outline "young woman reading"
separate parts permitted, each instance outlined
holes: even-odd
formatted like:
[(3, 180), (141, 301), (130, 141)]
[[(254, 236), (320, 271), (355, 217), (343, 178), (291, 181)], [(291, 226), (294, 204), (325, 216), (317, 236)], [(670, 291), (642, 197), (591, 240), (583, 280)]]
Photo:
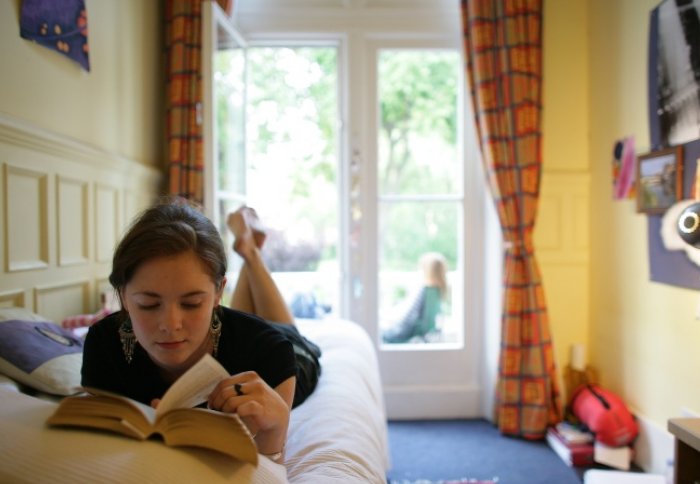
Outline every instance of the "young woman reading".
[(320, 374), (320, 349), (299, 334), (292, 316), (259, 253), (265, 238), (254, 210), (246, 207), (230, 214), (227, 222), (235, 237), (234, 249), (244, 260), (229, 308), (220, 304), (226, 280), (227, 257), (221, 238), (211, 221), (187, 202), (177, 199), (163, 202), (147, 210), (135, 220), (115, 251), (110, 281), (120, 299), (122, 309), (91, 326), (85, 341), (81, 384), (121, 394), (153, 406), (175, 380), (207, 353), (212, 354), (231, 375), (220, 382), (209, 397), (208, 407), (223, 412), (237, 413), (255, 437), (259, 452), (276, 460), (282, 457), (291, 409), (300, 404), (313, 392)]

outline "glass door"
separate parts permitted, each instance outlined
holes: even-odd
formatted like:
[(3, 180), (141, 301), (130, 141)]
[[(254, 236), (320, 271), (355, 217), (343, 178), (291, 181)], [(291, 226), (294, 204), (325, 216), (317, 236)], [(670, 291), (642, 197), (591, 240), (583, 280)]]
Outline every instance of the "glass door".
[(478, 415), (480, 406), (474, 328), (469, 309), (473, 293), (468, 290), (467, 267), (471, 264), (465, 247), (471, 234), (465, 230), (472, 209), (465, 194), (469, 172), (465, 168), (463, 116), (463, 63), (460, 51), (452, 43), (420, 39), (416, 40), (378, 39), (369, 42), (366, 56), (369, 84), (366, 108), (375, 114), (367, 129), (370, 166), (374, 169), (373, 183), (369, 184), (371, 206), (366, 222), (375, 228), (367, 231), (368, 247), (376, 248), (371, 256), (376, 271), (368, 286), (371, 296), (365, 300), (375, 310), (377, 324), (376, 339), (389, 418), (445, 418)]
[[(226, 247), (232, 247), (233, 239), (226, 225), (226, 215), (246, 202), (247, 183), (246, 172), (245, 114), (246, 96), (246, 42), (238, 31), (216, 2), (202, 3), (202, 31), (203, 35), (202, 50), (203, 104), (201, 108), (204, 139), (204, 149), (205, 211), (219, 229)], [(234, 256), (233, 251), (229, 251), (229, 272), (237, 272), (240, 268), (240, 258)], [(226, 290), (231, 292), (234, 286), (229, 284)], [(229, 294), (225, 294), (225, 300), (229, 300)]]
[[(256, 31), (255, 25), (246, 27), (251, 39), (244, 50), (242, 71), (232, 77), (246, 80), (238, 90), (236, 81), (218, 89), (245, 109), (231, 119), (244, 119), (245, 131), (232, 121), (218, 129), (237, 128), (227, 143), (217, 142), (215, 149), (239, 154), (211, 169), (237, 172), (234, 178), (207, 177), (216, 195), (210, 205), (218, 222), (241, 202), (254, 207), (270, 228), (263, 254), (296, 317), (348, 317), (366, 329), (377, 348), (389, 418), (449, 418), (481, 415), (481, 389), (479, 381), (482, 336), (478, 324), (482, 294), (480, 229), (478, 200), (481, 196), (475, 151), (464, 139), (470, 131), (464, 127), (464, 81), (458, 29), (446, 33), (440, 21), (428, 19), (420, 24), (430, 35), (409, 35), (402, 31), (368, 32), (361, 22), (347, 32), (327, 32), (325, 21), (320, 32)], [(236, 65), (230, 52), (227, 66)], [(240, 143), (231, 142), (244, 133)]]
[(377, 182), (379, 305), (379, 324), (382, 344), (385, 350), (399, 349), (398, 345), (446, 345), (459, 348), (463, 344), (462, 291), (462, 263), (460, 250), (463, 192), (462, 159), (458, 134), (459, 122), (458, 111), (460, 55), (456, 50), (385, 48), (377, 52), (378, 147)]
[(341, 243), (339, 217), (339, 111), (338, 58), (336, 46), (329, 43), (297, 43), (272, 44), (250, 45), (248, 49), (247, 144), (247, 200), (268, 227), (267, 238), (261, 254), (296, 318), (321, 319), (330, 315), (338, 316), (341, 312), (341, 272), (340, 263)]
[[(219, 228), (227, 248), (233, 244), (232, 236), (226, 226), (226, 214), (244, 204), (254, 208), (267, 228), (266, 241), (261, 251), (265, 261), (295, 317), (317, 319), (342, 312), (340, 253), (339, 195), (338, 62), (337, 47), (331, 43), (249, 45), (215, 2), (204, 2), (203, 43), (205, 163), (205, 209)], [(234, 281), (242, 260), (229, 251), (229, 279)]]

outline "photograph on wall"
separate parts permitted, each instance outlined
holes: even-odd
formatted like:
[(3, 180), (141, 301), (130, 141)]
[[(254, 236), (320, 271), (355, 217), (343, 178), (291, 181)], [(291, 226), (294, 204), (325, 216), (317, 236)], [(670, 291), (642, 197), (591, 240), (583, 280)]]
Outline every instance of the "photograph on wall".
[(637, 178), (636, 182), (637, 196), (637, 211), (641, 213), (647, 213), (662, 214), (675, 203), (683, 197), (682, 186), (682, 173), (683, 169), (682, 158), (682, 147), (677, 147), (637, 156)]
[[(700, 123), (680, 114), (692, 110), (698, 111), (698, 94), (697, 67), (700, 63), (699, 41), (686, 40), (698, 35), (697, 20), (700, 0), (665, 0), (650, 12), (647, 75), (647, 92), (650, 151), (659, 150), (682, 143), (683, 155), (683, 199), (690, 197), (693, 191), (696, 168), (694, 162), (700, 155)], [(663, 214), (646, 214), (647, 221), (648, 261), (651, 281), (687, 288), (700, 289), (700, 267), (690, 261), (685, 252), (665, 245), (661, 235)], [(670, 86), (682, 85), (680, 78), (686, 78), (686, 91), (697, 93), (688, 101), (693, 108), (663, 104), (683, 97)], [(674, 42), (684, 47), (675, 53), (671, 47), (660, 48), (661, 29), (663, 33), (664, 42), (667, 47)], [(674, 31), (668, 24), (676, 26)]]
[(682, 199), (663, 214), (647, 214), (647, 233), (649, 252), (649, 268), (651, 281), (676, 286), (700, 290), (700, 260), (700, 254), (696, 254), (697, 250), (681, 241), (676, 228), (676, 223), (683, 208), (694, 201), (690, 198), (694, 188), (697, 169), (695, 162), (700, 156), (700, 139), (683, 145), (683, 153), (684, 167), (682, 175)]
[(665, 0), (657, 7), (656, 30), (656, 45), (650, 45), (656, 52), (655, 70), (656, 74), (656, 112), (658, 117), (659, 145), (654, 145), (656, 149), (682, 144), (700, 138), (700, 0)]

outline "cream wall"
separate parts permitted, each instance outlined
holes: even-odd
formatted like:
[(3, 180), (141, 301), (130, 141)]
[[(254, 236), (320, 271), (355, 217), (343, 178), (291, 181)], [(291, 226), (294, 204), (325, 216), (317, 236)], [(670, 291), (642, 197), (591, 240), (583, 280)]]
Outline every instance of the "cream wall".
[(665, 429), (667, 418), (679, 416), (682, 407), (700, 413), (700, 387), (697, 383), (700, 372), (700, 322), (695, 317), (700, 299), (700, 292), (649, 281), (647, 226), (645, 216), (636, 213), (633, 201), (615, 202), (611, 201), (610, 156), (614, 140), (625, 135), (635, 135), (638, 154), (649, 150), (646, 79), (648, 27), (649, 11), (658, 4), (658, 0), (591, 0), (589, 9), (590, 29), (589, 71), (590, 83), (590, 162), (592, 179), (591, 204), (591, 362), (601, 370), (602, 383), (622, 394), (639, 413)]
[[(700, 322), (694, 318), (700, 303), (700, 292), (649, 281), (646, 217), (636, 213), (634, 201), (612, 201), (611, 160), (614, 141), (624, 136), (634, 135), (638, 154), (649, 150), (646, 80), (649, 12), (658, 4), (658, 0), (549, 0), (545, 2), (544, 115), (544, 171), (540, 215), (536, 233), (558, 366), (563, 369), (569, 359), (569, 346), (577, 341), (587, 345), (590, 364), (599, 371), (601, 383), (622, 395), (640, 418), (663, 431), (668, 418), (679, 416), (683, 408), (700, 414), (700, 387), (696, 383), (700, 368)], [(562, 204), (563, 197), (576, 183), (589, 187), (590, 201), (587, 206)], [(576, 240), (582, 249), (569, 258), (563, 238), (572, 237), (577, 229), (587, 240)], [(579, 228), (565, 229), (565, 219)]]
[(636, 463), (649, 472), (666, 473), (667, 461), (673, 459), (673, 440), (666, 430), (667, 420), (684, 412), (700, 413), (700, 387), (695, 383), (700, 372), (700, 321), (695, 318), (700, 306), (700, 292), (649, 281), (649, 272), (646, 217), (636, 213), (634, 200), (612, 201), (611, 162), (614, 141), (625, 136), (635, 136), (638, 155), (649, 150), (647, 99), (647, 53), (649, 14), (660, 0), (545, 0), (544, 36), (543, 149), (544, 164), (539, 214), (535, 237), (548, 305), (557, 364), (562, 376), (572, 343), (586, 344), (589, 364), (598, 371), (601, 383), (621, 395), (639, 419), (641, 433), (636, 442)]
[(163, 181), (163, 100), (161, 2), (157, 0), (86, 1), (88, 18), (91, 73), (84, 72), (73, 60), (19, 37), (19, 0), (0, 2), (0, 164), (0, 307), (17, 306), (25, 307), (57, 322), (66, 316), (96, 311), (99, 303), (99, 293), (106, 290), (112, 252), (123, 228), (136, 213), (152, 202)]
[(163, 92), (161, 51), (162, 33), (159, 23), (161, 2), (157, 0), (126, 0), (112, 1), (86, 0), (88, 20), (91, 71), (87, 73), (67, 57), (19, 37), (20, 0), (0, 1), (0, 92), (0, 112), (120, 156), (148, 165), (162, 165), (163, 150), (162, 133)]
[(544, 79), (543, 102), (543, 170), (540, 200), (535, 236), (537, 256), (543, 278), (557, 365), (562, 370), (568, 362), (570, 345), (580, 343), (590, 347), (588, 329), (590, 316), (589, 307), (589, 202), (590, 184), (589, 161), (589, 124), (587, 13), (585, 1), (545, 0), (543, 32), (543, 73)]

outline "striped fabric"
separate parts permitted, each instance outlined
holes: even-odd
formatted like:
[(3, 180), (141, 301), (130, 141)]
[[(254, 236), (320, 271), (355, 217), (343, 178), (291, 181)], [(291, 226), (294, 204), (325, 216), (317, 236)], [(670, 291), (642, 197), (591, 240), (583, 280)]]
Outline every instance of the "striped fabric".
[(202, 100), (201, 49), (201, 0), (166, 0), (165, 6), (167, 99), (167, 109), (166, 132), (169, 169), (169, 193), (183, 197), (199, 204), (203, 204), (203, 152), (201, 119), (198, 119), (198, 109)]
[(81, 314), (68, 317), (62, 320), (61, 325), (63, 328), (72, 329), (83, 327), (88, 327), (112, 313), (109, 309), (103, 308), (92, 314)]
[(504, 304), (502, 318), (502, 335), (495, 412), (501, 433), (531, 439), (544, 439), (547, 426), (560, 420), (561, 411), (554, 358), (543, 285), (534, 252), (533, 235), (539, 192), (541, 165), (541, 133), (540, 126), (542, 71), (542, 0), (461, 0), (466, 60), (478, 138), (486, 174), (496, 206), (506, 245), (504, 268)]

